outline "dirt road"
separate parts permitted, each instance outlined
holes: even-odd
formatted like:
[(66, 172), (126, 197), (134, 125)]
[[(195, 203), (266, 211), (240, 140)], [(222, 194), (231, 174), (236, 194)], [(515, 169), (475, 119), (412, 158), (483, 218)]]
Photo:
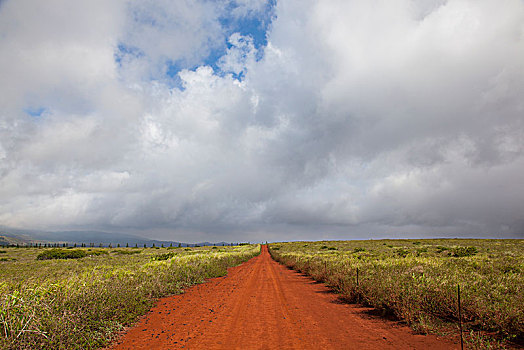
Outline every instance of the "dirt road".
[(280, 265), (271, 259), (267, 247), (263, 246), (261, 255), (239, 266), (229, 269), (226, 277), (212, 279), (203, 284), (191, 288), (181, 295), (160, 299), (156, 307), (135, 326), (126, 333), (112, 349), (330, 349), (457, 349), (457, 345), (433, 336), (416, 335), (408, 328), (393, 322), (369, 316), (360, 308), (340, 302), (336, 294), (330, 292), (325, 286)]

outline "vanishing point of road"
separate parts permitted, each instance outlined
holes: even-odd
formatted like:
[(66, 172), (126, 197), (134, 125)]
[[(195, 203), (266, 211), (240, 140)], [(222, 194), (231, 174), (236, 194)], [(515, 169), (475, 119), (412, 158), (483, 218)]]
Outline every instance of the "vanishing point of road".
[(190, 288), (183, 294), (160, 299), (155, 307), (132, 328), (128, 330), (112, 348), (116, 350), (132, 349), (302, 349), (458, 349), (457, 345), (450, 341), (432, 336), (416, 335), (407, 327), (395, 322), (367, 315), (365, 308), (344, 303), (324, 285), (285, 267), (272, 260), (266, 246), (262, 246), (261, 254), (239, 266), (230, 268), (227, 276), (211, 279), (204, 283)]

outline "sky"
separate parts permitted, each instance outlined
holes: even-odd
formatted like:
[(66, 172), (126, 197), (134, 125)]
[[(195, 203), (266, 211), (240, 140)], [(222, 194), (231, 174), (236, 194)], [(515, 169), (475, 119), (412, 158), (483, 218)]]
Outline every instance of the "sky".
[(2, 0), (0, 8), (0, 225), (16, 228), (46, 230), (93, 230), (130, 233), (152, 238), (185, 241), (265, 241), (415, 237), (457, 237), (524, 238), (524, 0), (214, 0), (148, 0), (138, 1)]

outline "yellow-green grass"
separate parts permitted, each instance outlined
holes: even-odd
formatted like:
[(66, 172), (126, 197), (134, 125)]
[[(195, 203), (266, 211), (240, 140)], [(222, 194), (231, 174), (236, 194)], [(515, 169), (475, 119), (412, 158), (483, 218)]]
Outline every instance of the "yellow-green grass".
[(521, 343), (524, 333), (524, 240), (431, 239), (427, 240), (382, 240), (275, 243), (270, 245), (270, 252), (277, 261), (325, 282), (349, 301), (360, 302), (392, 314), (405, 321), (419, 332), (441, 332), (445, 329), (457, 329), (458, 318), (457, 297), (457, 285), (461, 287), (462, 315), (467, 340), (473, 347), (488, 348), (502, 348), (514, 341)]
[(228, 247), (210, 247), (167, 249), (103, 248), (74, 248), (86, 252), (86, 257), (75, 259), (38, 260), (37, 256), (47, 249), (29, 248), (2, 248), (0, 267), (0, 349), (93, 349), (106, 346), (123, 327), (130, 325), (150, 309), (156, 298), (179, 293), (185, 288), (209, 278), (225, 275), (228, 267), (237, 265), (260, 253), (260, 246), (255, 245)]

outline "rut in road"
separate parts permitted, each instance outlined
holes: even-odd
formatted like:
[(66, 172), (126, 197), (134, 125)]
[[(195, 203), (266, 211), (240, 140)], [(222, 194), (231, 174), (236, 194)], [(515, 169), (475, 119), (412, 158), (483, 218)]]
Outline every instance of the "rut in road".
[(266, 246), (262, 246), (261, 255), (239, 266), (230, 268), (227, 276), (213, 279), (189, 289), (184, 294), (160, 299), (155, 307), (134, 327), (129, 330), (112, 349), (326, 349), (457, 349), (457, 345), (447, 340), (431, 336), (415, 335), (410, 329), (395, 322), (369, 317), (364, 314), (365, 309), (340, 302), (337, 296), (322, 284), (287, 268), (272, 260)]

